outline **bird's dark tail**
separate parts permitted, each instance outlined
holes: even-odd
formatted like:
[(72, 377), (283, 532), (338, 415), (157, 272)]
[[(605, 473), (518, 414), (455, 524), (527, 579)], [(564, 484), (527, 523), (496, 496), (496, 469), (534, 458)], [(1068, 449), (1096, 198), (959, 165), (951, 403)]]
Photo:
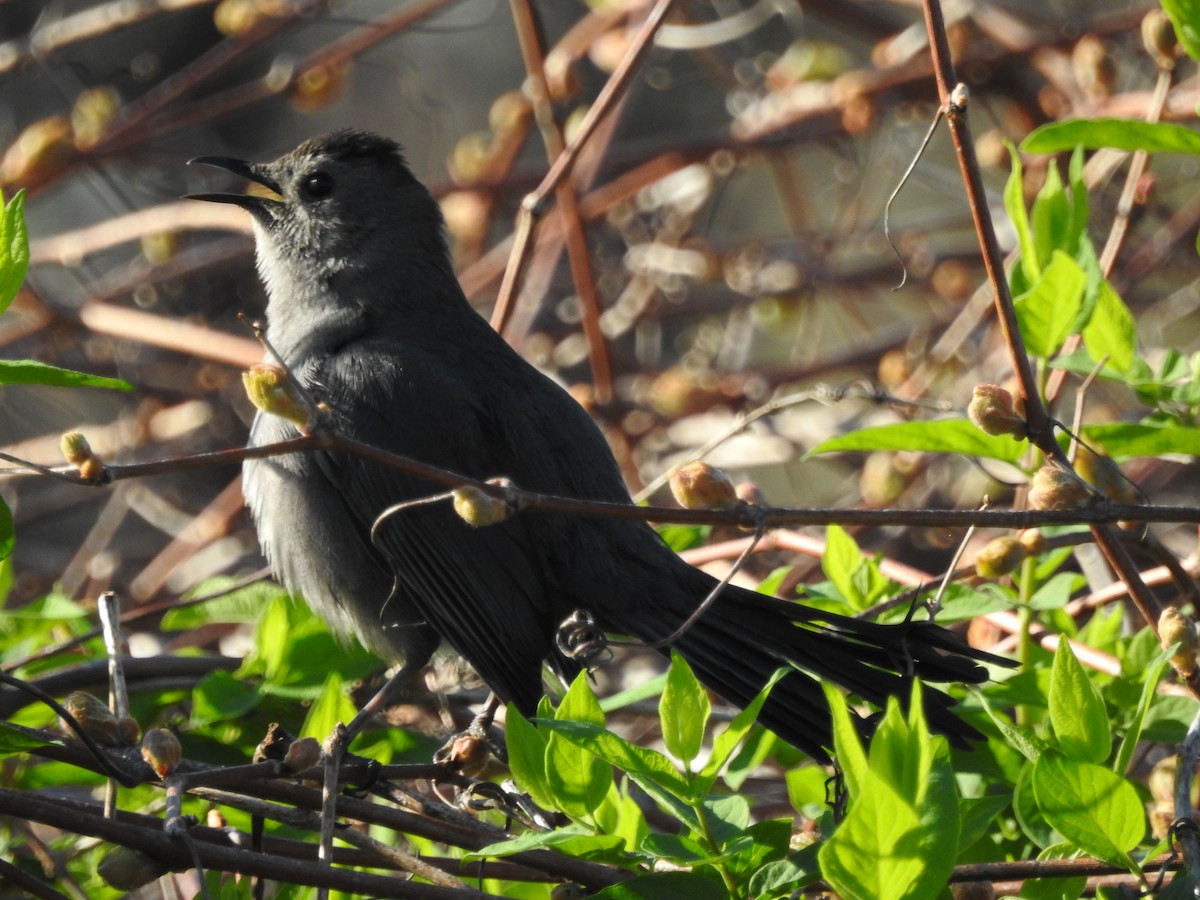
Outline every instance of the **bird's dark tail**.
[[(924, 681), (979, 683), (989, 678), (982, 661), (1011, 667), (1011, 661), (972, 648), (952, 632), (926, 621), (887, 625), (832, 614), (729, 585), (718, 598), (672, 645), (689, 663), (702, 683), (741, 708), (750, 703), (780, 666), (798, 667), (776, 684), (760, 714), (760, 721), (782, 738), (820, 760), (826, 760), (831, 743), (831, 716), (819, 681), (830, 681), (881, 707), (890, 695), (908, 699), (912, 676)], [(950, 710), (955, 701), (937, 689), (925, 688), (925, 712), (931, 727), (961, 747), (984, 736)], [(714, 583), (707, 576), (693, 570), (699, 578), (686, 578), (687, 585), (697, 588)], [(662, 631), (637, 636), (647, 642), (664, 638)]]

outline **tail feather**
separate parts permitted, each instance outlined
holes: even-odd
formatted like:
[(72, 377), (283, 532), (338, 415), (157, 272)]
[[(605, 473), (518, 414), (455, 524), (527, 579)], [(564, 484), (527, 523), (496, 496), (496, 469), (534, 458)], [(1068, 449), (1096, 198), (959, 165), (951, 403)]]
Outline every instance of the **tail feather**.
[[(701, 681), (729, 701), (743, 707), (754, 698), (777, 668), (790, 665), (795, 669), (777, 683), (762, 710), (760, 720), (781, 737), (818, 759), (826, 760), (831, 743), (831, 717), (819, 681), (831, 681), (863, 699), (882, 706), (890, 695), (906, 699), (913, 676), (925, 681), (980, 683), (989, 675), (979, 661), (1011, 666), (1010, 661), (973, 649), (953, 633), (931, 623), (919, 622), (889, 625), (848, 618), (729, 586), (715, 604), (673, 643), (693, 668)], [(925, 712), (931, 726), (961, 747), (984, 736), (952, 712), (954, 699), (928, 686), (924, 692)], [(656, 635), (638, 635), (652, 641)]]

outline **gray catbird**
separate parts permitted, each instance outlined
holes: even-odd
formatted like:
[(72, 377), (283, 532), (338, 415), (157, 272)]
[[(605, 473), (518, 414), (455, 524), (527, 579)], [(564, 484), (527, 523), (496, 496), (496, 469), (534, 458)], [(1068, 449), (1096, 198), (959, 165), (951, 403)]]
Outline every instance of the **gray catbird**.
[[(576, 401), (517, 354), (468, 304), (452, 270), (438, 203), (410, 171), (393, 140), (348, 129), (310, 140), (274, 163), (256, 164), (214, 156), (192, 160), (233, 171), (278, 195), (202, 194), (196, 198), (237, 204), (253, 216), (258, 268), (269, 294), (267, 337), (296, 380), (328, 410), (329, 428), (359, 441), (480, 479), (505, 475), (522, 488), (570, 497), (628, 503), (628, 493), (603, 435)], [(498, 696), (531, 715), (541, 695), (543, 661), (567, 677), (579, 669), (555, 638), (575, 610), (587, 610), (599, 629), (652, 644), (672, 634), (714, 587), (714, 579), (680, 560), (645, 523), (527, 511), (488, 527), (472, 528), (446, 504), (415, 506), (387, 516), (371, 534), (379, 514), (396, 503), (435, 493), (431, 483), (352, 455), (323, 451), (248, 461), (244, 469), (245, 492), (265, 554), (278, 578), (342, 632), (350, 632), (385, 658), (420, 666), (443, 642), (469, 661)], [(819, 759), (827, 758), (831, 725), (819, 680), (834, 682), (877, 705), (891, 695), (906, 695), (909, 675), (933, 681), (981, 682), (988, 674), (975, 660), (1004, 663), (930, 622), (885, 625), (843, 617), (731, 586), (673, 644), (707, 686), (744, 707), (780, 665), (796, 667), (774, 689), (759, 718), (780, 736)], [(982, 735), (950, 711), (951, 698), (927, 688), (924, 699), (930, 722), (958, 744)], [(256, 446), (296, 436), (287, 420), (259, 412), (249, 442)]]

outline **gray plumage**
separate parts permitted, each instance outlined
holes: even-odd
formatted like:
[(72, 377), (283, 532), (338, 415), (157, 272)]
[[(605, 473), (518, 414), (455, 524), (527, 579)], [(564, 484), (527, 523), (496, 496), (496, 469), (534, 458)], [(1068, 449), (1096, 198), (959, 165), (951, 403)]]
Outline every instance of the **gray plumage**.
[[(208, 157), (197, 161), (227, 168), (277, 192), (279, 199), (227, 194), (197, 196), (242, 205), (254, 218), (258, 267), (268, 291), (268, 338), (312, 397), (328, 405), (334, 431), (387, 450), (481, 479), (506, 475), (522, 488), (579, 498), (627, 502), (629, 496), (603, 436), (572, 397), (516, 354), (469, 306), (452, 271), (438, 204), (409, 171), (395, 142), (371, 134), (345, 130), (311, 140), (272, 164)], [(577, 667), (555, 648), (556, 629), (576, 608), (588, 609), (602, 629), (649, 642), (668, 636), (710, 592), (714, 579), (679, 560), (643, 522), (526, 512), (485, 528), (471, 528), (446, 504), (414, 508), (386, 517), (372, 542), (369, 532), (379, 513), (398, 502), (438, 492), (432, 483), (348, 455), (325, 452), (247, 461), (244, 490), (266, 555), (279, 580), (333, 624), (388, 659), (420, 664), (443, 641), (467, 659), (497, 694), (531, 714), (541, 694), (543, 660), (569, 676)], [(932, 623), (882, 627), (731, 587), (675, 645), (707, 685), (734, 703), (745, 706), (780, 664), (800, 667), (777, 686), (760, 718), (783, 737), (821, 759), (829, 745), (829, 715), (817, 679), (829, 679), (876, 703), (906, 691), (908, 673), (933, 680), (982, 681), (987, 672), (971, 659), (991, 659)], [(925, 700), (932, 723), (958, 742), (980, 735), (950, 712), (951, 699), (930, 689)], [(259, 413), (249, 442), (256, 446), (296, 435), (287, 421)]]

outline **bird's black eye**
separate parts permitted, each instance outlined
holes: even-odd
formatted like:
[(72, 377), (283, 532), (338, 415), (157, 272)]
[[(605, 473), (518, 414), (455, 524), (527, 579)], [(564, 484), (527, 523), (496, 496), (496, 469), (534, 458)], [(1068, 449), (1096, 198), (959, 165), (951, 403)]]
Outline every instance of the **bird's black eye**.
[(323, 171), (316, 171), (306, 176), (301, 183), (301, 191), (309, 199), (321, 199), (331, 194), (335, 186), (335, 182), (332, 176)]

